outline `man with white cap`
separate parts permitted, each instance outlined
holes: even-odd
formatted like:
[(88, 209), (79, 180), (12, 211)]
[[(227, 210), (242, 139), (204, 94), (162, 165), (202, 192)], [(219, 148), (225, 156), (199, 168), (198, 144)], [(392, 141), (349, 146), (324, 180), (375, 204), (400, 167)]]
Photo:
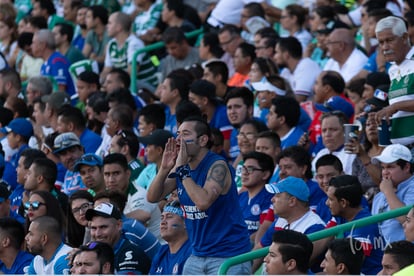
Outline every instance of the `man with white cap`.
[[(381, 162), (382, 174), (382, 180), (380, 184), (380, 191), (374, 198), (372, 208), (372, 214), (375, 215), (405, 206), (414, 203), (414, 177), (412, 174), (412, 155), (410, 151), (407, 147), (400, 144), (391, 144), (384, 149), (380, 155), (373, 158)], [(405, 216), (401, 216), (396, 218), (387, 220), (379, 224), (380, 232), (385, 239), (386, 244), (395, 241), (404, 240), (405, 238), (402, 224), (405, 222)]]

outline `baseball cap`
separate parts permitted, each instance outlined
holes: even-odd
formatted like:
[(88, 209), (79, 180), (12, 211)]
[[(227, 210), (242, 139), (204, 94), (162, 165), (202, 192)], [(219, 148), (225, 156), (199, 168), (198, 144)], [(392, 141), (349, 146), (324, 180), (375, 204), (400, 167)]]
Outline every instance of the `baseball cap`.
[(32, 136), (33, 134), (33, 128), (32, 124), (28, 119), (24, 118), (16, 118), (11, 121), (7, 126), (2, 128), (1, 131), (2, 132), (6, 134), (12, 132), (28, 138)]
[(381, 109), (387, 106), (388, 106), (388, 93), (382, 90), (381, 87), (384, 85), (380, 85), (374, 92), (374, 94), (372, 98), (366, 100), (366, 103), (370, 104), (375, 106), (375, 108)]
[(383, 163), (387, 164), (395, 162), (400, 159), (405, 160), (403, 161), (411, 162), (412, 160), (412, 156), (411, 152), (406, 146), (399, 144), (392, 144), (385, 147), (385, 148), (380, 155), (373, 157), (373, 159), (375, 159)]
[(101, 157), (95, 154), (91, 153), (86, 153), (88, 154), (85, 154), (75, 163), (73, 171), (76, 172), (80, 170), (81, 165), (95, 166), (102, 167), (103, 165), (103, 161)]
[(316, 109), (317, 109), (323, 112), (329, 112), (338, 110), (339, 111), (343, 112), (347, 117), (347, 118), (351, 118), (354, 114), (354, 108), (351, 103), (347, 102), (346, 100), (339, 96), (333, 96), (322, 104), (315, 104)]
[(293, 196), (302, 201), (307, 202), (308, 202), (310, 194), (309, 188), (303, 179), (291, 176), (288, 176), (288, 177), (280, 181), (276, 184), (266, 184), (265, 186), (267, 191), (270, 193), (276, 194), (285, 192)]
[(390, 78), (388, 74), (383, 72), (373, 72), (369, 74), (368, 74), (366, 78), (366, 84), (371, 86), (375, 89), (378, 88), (379, 85), (384, 85), (382, 84), (389, 85), (390, 85)]
[(174, 137), (172, 133), (169, 131), (161, 129), (156, 129), (149, 135), (142, 137), (138, 137), (139, 142), (140, 142), (146, 145), (153, 145), (160, 146), (165, 149), (165, 144), (166, 144), (169, 138)]
[(88, 221), (92, 220), (93, 217), (98, 216), (109, 218), (121, 219), (122, 215), (118, 208), (112, 204), (111, 203), (103, 202), (97, 206), (93, 209), (88, 209), (85, 214), (85, 216)]
[(0, 203), (1, 203), (7, 200), (9, 197), (11, 193), (10, 189), (8, 184), (2, 180), (0, 182)]
[(76, 146), (80, 146), (81, 144), (79, 138), (72, 132), (68, 132), (60, 134), (55, 138), (54, 142), (53, 153), (58, 153), (71, 147)]
[(208, 81), (204, 80), (195, 80), (190, 86), (190, 92), (203, 97), (207, 97), (210, 100), (214, 101), (216, 98), (216, 93), (215, 95), (216, 88), (214, 84)]
[(286, 91), (281, 89), (277, 87), (272, 84), (264, 77), (261, 81), (257, 82), (254, 82), (251, 84), (255, 91), (259, 92), (263, 91), (267, 91), (272, 92), (280, 96), (284, 96), (286, 95)]
[(45, 103), (48, 103), (50, 107), (56, 110), (60, 108), (64, 105), (66, 104), (70, 104), (71, 102), (70, 98), (68, 94), (64, 92), (53, 92), (53, 93), (49, 95), (45, 95), (41, 97), (41, 101)]

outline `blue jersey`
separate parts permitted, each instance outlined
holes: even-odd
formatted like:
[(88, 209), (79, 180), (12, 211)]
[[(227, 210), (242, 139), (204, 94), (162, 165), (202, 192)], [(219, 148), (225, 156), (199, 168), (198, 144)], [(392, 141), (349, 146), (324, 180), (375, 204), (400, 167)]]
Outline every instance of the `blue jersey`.
[(169, 246), (166, 244), (162, 246), (157, 254), (154, 258), (152, 262), (151, 267), (149, 274), (154, 275), (182, 275), (184, 265), (186, 261), (191, 254), (191, 243), (188, 239), (175, 254), (170, 253)]
[(233, 128), (230, 138), (230, 146), (229, 153), (230, 161), (233, 162), (237, 157), (240, 153), (240, 151), (238, 143), (237, 136), (239, 132), (239, 129)]
[(114, 261), (115, 274), (127, 275), (146, 274), (148, 273), (150, 267), (151, 261), (145, 253), (138, 245), (134, 244), (128, 240), (123, 236), (122, 235), (114, 247), (115, 260)]
[(322, 201), (326, 202), (326, 194), (320, 188), (317, 182), (316, 182), (312, 180), (307, 180), (306, 183), (308, 187), (310, 192), (309, 203), (311, 210), (316, 210), (317, 205)]
[(71, 96), (75, 94), (75, 88), (71, 77), (69, 71), (70, 64), (66, 57), (60, 53), (56, 51), (42, 64), (40, 74), (44, 76), (50, 77), (55, 84), (60, 85), (65, 85), (66, 89), (66, 93)]
[(10, 194), (9, 198), (10, 202), (10, 213), (13, 214), (11, 217), (15, 218), (20, 222), (24, 224), (25, 222), (25, 218), (20, 214), (19, 213), (19, 209), (22, 204), (23, 194), (25, 190), (24, 191), (24, 186), (19, 184), (14, 191)]
[(81, 177), (79, 172), (75, 172), (67, 170), (65, 176), (64, 182), (61, 188), (62, 192), (69, 196), (76, 191), (82, 189), (86, 189), (86, 187), (82, 181)]
[(4, 274), (25, 274), (25, 268), (30, 266), (31, 263), (34, 257), (33, 255), (27, 252), (23, 251), (19, 251), (10, 269), (7, 268), (4, 263), (0, 261), (0, 271)]
[(95, 153), (102, 141), (102, 139), (99, 135), (92, 131), (87, 128), (85, 128), (85, 129), (82, 133), (79, 138), (82, 145), (84, 149), (85, 153)]
[(231, 124), (228, 119), (227, 115), (226, 106), (222, 105), (217, 105), (215, 109), (215, 111), (211, 120), (209, 124), (211, 128), (215, 128), (220, 130), (223, 134), (224, 138), (229, 140), (229, 135), (227, 135), (227, 139), (226, 137), (226, 133), (230, 133), (233, 128)]
[(261, 191), (256, 195), (252, 198), (249, 197), (247, 190), (239, 194), (239, 203), (242, 210), (243, 217), (248, 228), (249, 234), (251, 235), (257, 231), (260, 225), (260, 222), (262, 222), (269, 209), (269, 205), (271, 204), (271, 199), (274, 195), (270, 193), (263, 187)]
[(18, 161), (20, 158), (21, 153), (26, 149), (28, 148), (28, 144), (25, 144), (21, 146), (20, 147), (16, 153), (12, 155), (10, 161), (5, 162), (5, 164), (3, 176), (3, 180), (7, 182), (7, 183), (11, 188), (11, 190), (14, 190), (19, 185), (17, 182), (17, 174), (16, 170), (18, 165)]
[[(177, 188), (179, 199), (185, 213), (185, 219), (187, 230), (193, 249), (192, 254), (199, 257), (221, 257), (223, 258), (235, 256), (250, 251), (250, 241), (248, 231), (243, 219), (241, 210), (238, 204), (238, 196), (235, 182), (233, 180), (234, 176), (232, 172), (232, 182), (229, 191), (224, 195), (220, 195), (210, 207), (205, 212), (198, 209), (187, 193), (181, 181), (176, 177)], [(191, 177), (194, 182), (201, 187), (204, 186), (208, 172), (214, 162), (221, 160), (225, 162), (224, 158), (212, 152), (208, 152), (195, 170), (191, 170)]]
[(135, 244), (139, 245), (150, 259), (153, 259), (156, 254), (161, 246), (157, 238), (140, 222), (134, 219), (131, 219), (124, 216), (122, 219), (123, 223), (123, 227), (122, 227), (125, 237), (130, 241)]
[(297, 127), (294, 127), (290, 132), (283, 137), (280, 137), (281, 141), (281, 149), (284, 149), (291, 146), (296, 146), (299, 140), (302, 136), (304, 133), (304, 132), (301, 128)]
[(165, 106), (165, 110), (164, 108), (165, 114), (165, 124), (164, 129), (169, 131), (175, 135), (176, 135), (177, 129), (176, 115), (175, 114), (171, 114), (170, 109), (168, 106)]

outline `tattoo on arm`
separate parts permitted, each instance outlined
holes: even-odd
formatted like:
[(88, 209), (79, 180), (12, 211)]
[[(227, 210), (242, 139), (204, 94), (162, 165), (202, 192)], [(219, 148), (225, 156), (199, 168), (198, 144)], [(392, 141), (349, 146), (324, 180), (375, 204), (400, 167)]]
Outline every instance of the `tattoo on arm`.
[(214, 164), (212, 167), (210, 172), (207, 178), (207, 180), (212, 180), (219, 184), (222, 189), (225, 185), (225, 183), (227, 176), (227, 170), (226, 165), (222, 164)]

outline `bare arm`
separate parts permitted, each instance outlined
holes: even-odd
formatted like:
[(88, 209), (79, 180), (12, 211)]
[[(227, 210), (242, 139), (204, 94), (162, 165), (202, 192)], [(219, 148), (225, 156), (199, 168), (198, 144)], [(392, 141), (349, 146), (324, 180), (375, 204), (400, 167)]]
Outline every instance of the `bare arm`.
[(89, 58), (92, 51), (92, 46), (90, 44), (86, 43), (85, 44), (82, 50), (82, 54), (87, 58)]
[(382, 119), (384, 118), (389, 122), (391, 116), (398, 111), (414, 112), (414, 100), (407, 100), (405, 101), (397, 102), (384, 108), (377, 112), (376, 117), (378, 124), (380, 124)]
[(146, 222), (151, 218), (151, 214), (150, 213), (143, 210), (138, 209), (136, 210), (131, 212), (125, 215), (128, 216), (126, 217), (132, 218), (139, 221), (145, 225), (146, 225)]
[[(381, 180), (380, 187), (380, 191), (383, 192), (386, 198), (388, 204), (390, 208), (390, 210), (392, 210), (405, 206), (405, 204), (401, 201), (399, 199), (396, 194), (396, 189), (395, 189), (391, 179), (385, 178)], [(402, 225), (405, 221), (405, 216), (401, 216), (396, 218)]]

